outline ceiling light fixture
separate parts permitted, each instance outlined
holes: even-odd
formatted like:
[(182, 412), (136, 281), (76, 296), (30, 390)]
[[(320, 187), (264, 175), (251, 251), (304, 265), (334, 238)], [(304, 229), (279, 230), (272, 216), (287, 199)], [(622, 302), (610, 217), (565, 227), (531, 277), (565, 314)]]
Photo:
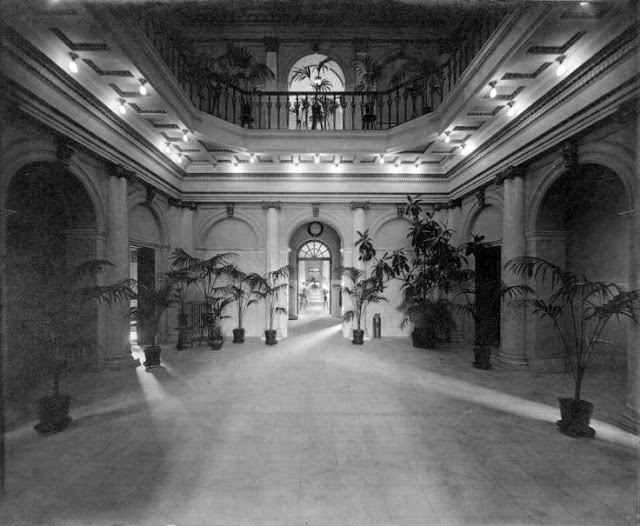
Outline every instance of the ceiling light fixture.
[(585, 7), (589, 5), (589, 2), (585, 1), (581, 1), (580, 4), (580, 6)]
[(183, 136), (182, 138), (183, 142), (187, 142), (188, 140), (188, 131), (189, 130), (185, 129), (183, 131)]
[(178, 163), (182, 163), (182, 154), (180, 153), (178, 153), (176, 157), (176, 159)]
[(78, 57), (78, 55), (74, 53), (69, 53), (70, 57), (70, 60), (68, 64), (68, 68), (71, 72), (75, 74), (79, 72), (78, 67), (76, 60)]
[(168, 154), (171, 152), (171, 146), (169, 142), (167, 142), (164, 148), (165, 153)]
[(467, 153), (468, 149), (468, 148), (466, 143), (462, 143), (460, 147), (460, 150), (463, 155)]
[(510, 101), (512, 102), (508, 102), (507, 104), (509, 108), (507, 112), (507, 116), (509, 117), (513, 117), (515, 115), (514, 102)]
[(384, 154), (380, 154), (379, 157), (379, 164), (384, 164), (384, 159), (385, 155)]
[(300, 159), (296, 158), (294, 160), (294, 165), (296, 168), (299, 167), (299, 160)]
[(496, 87), (497, 81), (492, 81), (488, 84), (492, 87), (491, 88), (489, 95), (490, 98), (496, 98), (497, 94), (497, 90)]
[(556, 71), (556, 75), (559, 77), (565, 74), (566, 72), (566, 67), (564, 63), (565, 55), (564, 57), (563, 55), (555, 59), (558, 63), (558, 67)]
[(450, 143), (451, 139), (450, 137), (450, 133), (451, 132), (447, 131), (445, 133), (445, 143)]
[(314, 162), (315, 164), (319, 164), (320, 162), (320, 154), (314, 154)]
[(250, 156), (250, 163), (255, 163), (256, 157), (256, 156), (253, 152)]
[(141, 84), (139, 90), (140, 95), (145, 96), (148, 94), (147, 87), (146, 89), (145, 83), (146, 85), (146, 81), (144, 78), (140, 78), (139, 80)]
[(125, 101), (126, 100), (121, 98), (120, 100), (119, 98), (119, 113), (123, 115), (126, 113)]
[(421, 164), (421, 162), (420, 161), (416, 161), (415, 165), (414, 165), (416, 169), (419, 169)]
[(233, 163), (234, 167), (238, 167), (239, 163), (237, 159), (234, 159)]

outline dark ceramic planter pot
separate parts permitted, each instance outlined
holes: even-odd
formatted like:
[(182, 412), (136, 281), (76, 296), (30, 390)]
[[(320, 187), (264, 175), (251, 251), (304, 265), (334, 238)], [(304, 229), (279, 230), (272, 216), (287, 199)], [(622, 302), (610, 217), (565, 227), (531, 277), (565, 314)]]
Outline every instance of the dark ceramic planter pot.
[(594, 407), (592, 403), (584, 400), (577, 400), (573, 398), (559, 398), (561, 418), (557, 423), (560, 431), (564, 434), (573, 437), (584, 437), (593, 438), (595, 435), (595, 430), (589, 426), (590, 420)]
[(472, 363), (473, 367), (484, 370), (488, 370), (491, 369), (492, 365), (490, 360), (491, 356), (491, 349), (481, 346), (477, 346), (473, 348), (474, 354), (474, 362)]
[(276, 335), (276, 331), (274, 330), (266, 330), (265, 333), (265, 343), (268, 345), (273, 345), (277, 344)]
[(39, 434), (51, 434), (61, 431), (67, 427), (73, 419), (68, 415), (71, 398), (69, 395), (54, 395), (44, 397), (38, 400), (38, 414), (41, 421), (33, 427)]
[(216, 350), (216, 351), (221, 349), (223, 345), (223, 340), (221, 339), (215, 339), (211, 340), (208, 340), (208, 344), (211, 350)]
[(245, 329), (241, 328), (235, 328), (237, 329), (233, 329), (233, 343), (244, 343)]
[(364, 330), (360, 330), (354, 329), (352, 332), (353, 337), (352, 339), (352, 343), (356, 345), (362, 345), (364, 342)]
[(412, 333), (412, 342), (414, 347), (419, 348), (432, 349), (436, 347), (436, 336), (433, 327), (416, 327)]
[(161, 365), (160, 359), (161, 353), (161, 347), (156, 345), (144, 348), (145, 357), (146, 361), (145, 360), (144, 366), (147, 368), (159, 366)]

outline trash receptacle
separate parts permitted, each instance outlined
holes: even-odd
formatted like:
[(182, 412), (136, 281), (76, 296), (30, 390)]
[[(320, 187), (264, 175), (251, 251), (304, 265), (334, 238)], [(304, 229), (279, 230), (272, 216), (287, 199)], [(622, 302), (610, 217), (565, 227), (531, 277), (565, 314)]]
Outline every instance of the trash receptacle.
[(375, 313), (373, 317), (373, 339), (377, 339), (381, 338), (381, 317), (379, 313)]

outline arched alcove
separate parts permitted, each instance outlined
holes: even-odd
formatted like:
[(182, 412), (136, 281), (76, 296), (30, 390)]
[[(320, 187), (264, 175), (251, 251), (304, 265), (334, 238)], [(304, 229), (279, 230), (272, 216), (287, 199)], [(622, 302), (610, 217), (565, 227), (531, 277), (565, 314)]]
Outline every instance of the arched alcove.
[(345, 75), (339, 64), (325, 55), (314, 53), (305, 56), (296, 61), (289, 71), (287, 81), (288, 89), (291, 94), (289, 98), (291, 106), (289, 124), (289, 129), (343, 129), (343, 110), (339, 96), (334, 93), (345, 91)]
[[(79, 264), (96, 257), (98, 232), (96, 214), (88, 192), (81, 182), (62, 165), (48, 162), (39, 162), (27, 165), (16, 173), (8, 185), (6, 200), (3, 207), (10, 211), (6, 225), (6, 242), (7, 302), (11, 307), (6, 314), (8, 341), (7, 371), (9, 391), (16, 394), (28, 388), (46, 374), (47, 358), (51, 356), (51, 336), (59, 327), (55, 320), (60, 311), (60, 290), (71, 286), (69, 279), (70, 272)], [(96, 367), (95, 346), (88, 343), (77, 349), (64, 349), (70, 366), (84, 368)], [(85, 338), (87, 342), (96, 340), (97, 308), (86, 308), (81, 314), (77, 338)]]
[[(629, 214), (631, 200), (625, 185), (619, 176), (609, 168), (596, 164), (583, 164), (572, 170), (563, 172), (548, 186), (535, 214), (535, 231), (529, 234), (530, 254), (543, 258), (595, 281), (613, 282), (628, 289), (630, 257), (629, 253), (630, 241)], [(622, 377), (626, 369), (626, 355), (619, 351), (627, 347), (627, 322), (613, 320), (601, 338), (611, 343), (609, 356), (597, 360), (599, 366), (613, 367)], [(535, 356), (540, 359), (561, 354), (557, 339), (549, 323), (537, 321), (531, 332), (536, 333), (532, 343)]]

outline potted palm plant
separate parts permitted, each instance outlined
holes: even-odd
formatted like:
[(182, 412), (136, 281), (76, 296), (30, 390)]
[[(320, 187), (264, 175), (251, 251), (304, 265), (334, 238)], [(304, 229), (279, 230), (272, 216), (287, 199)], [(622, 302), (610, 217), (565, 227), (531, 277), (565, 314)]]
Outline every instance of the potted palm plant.
[[(230, 317), (224, 314), (225, 309), (230, 306), (233, 301), (233, 297), (226, 295), (211, 298), (211, 311), (205, 315), (209, 317), (206, 319), (208, 332), (207, 337), (207, 342), (212, 350), (220, 350), (224, 341), (222, 333), (222, 320)], [(228, 293), (228, 289), (226, 289), (222, 292)]]
[[(317, 64), (294, 68), (289, 84), (291, 86), (292, 83), (302, 81), (308, 81), (314, 93), (313, 99), (310, 105), (312, 116), (312, 125), (311, 129), (324, 128), (323, 115), (328, 114), (329, 105), (327, 100), (319, 96), (320, 93), (327, 92), (331, 90), (333, 86), (332, 82), (323, 76), (323, 72), (329, 68), (329, 64), (335, 60), (328, 56)], [(305, 100), (303, 100), (303, 109), (309, 103)]]
[(386, 66), (386, 61), (381, 63), (376, 61), (368, 55), (361, 59), (356, 59), (351, 63), (354, 65), (356, 74), (359, 81), (355, 87), (355, 91), (366, 94), (366, 100), (364, 106), (364, 114), (362, 117), (362, 124), (364, 129), (374, 129), (377, 118), (375, 112), (375, 108), (378, 98), (374, 92), (379, 89), (380, 83), (383, 79)]
[(251, 92), (256, 92), (259, 86), (266, 82), (275, 80), (275, 73), (264, 63), (258, 62), (247, 47), (229, 43), (226, 53), (216, 60), (217, 67), (220, 75), (230, 85), (242, 88), (243, 92), (240, 101), (240, 116), (241, 126), (251, 128), (254, 120), (252, 113)]
[[(232, 268), (230, 261), (235, 254), (230, 252), (218, 254), (206, 259), (199, 258), (189, 254), (181, 248), (176, 248), (172, 255), (172, 264), (175, 269), (185, 272), (192, 278), (195, 285), (202, 294), (205, 304), (204, 322), (207, 328), (207, 341), (212, 342), (216, 341), (215, 346), (220, 343), (221, 338), (214, 337), (220, 332), (216, 327), (216, 320), (219, 320), (223, 309), (228, 303), (220, 308), (221, 298), (228, 298), (228, 285), (226, 281), (228, 273)], [(217, 312), (213, 312), (215, 307)]]
[[(591, 402), (582, 399), (582, 388), (585, 376), (592, 362), (594, 350), (604, 330), (612, 319), (629, 318), (637, 323), (637, 313), (640, 308), (640, 290), (626, 291), (617, 284), (591, 280), (581, 274), (560, 267), (542, 258), (525, 256), (512, 259), (505, 266), (507, 271), (541, 285), (550, 287), (550, 292), (544, 299), (537, 296), (534, 289), (525, 285), (516, 285), (508, 288), (507, 293), (512, 305), (527, 309), (535, 316), (551, 322), (563, 348), (574, 382), (574, 396), (559, 398), (561, 418), (557, 423), (561, 432), (571, 437), (594, 437), (596, 432), (589, 425), (594, 406)], [(513, 298), (514, 293), (520, 293), (524, 290), (529, 295)]]
[(101, 302), (109, 306), (131, 299), (134, 295), (130, 280), (122, 280), (108, 285), (96, 285), (96, 279), (103, 274), (105, 268), (114, 265), (107, 260), (95, 259), (82, 263), (69, 272), (57, 272), (51, 275), (47, 282), (47, 299), (44, 303), (45, 314), (45, 323), (48, 329), (48, 352), (39, 364), (44, 373), (52, 377), (53, 393), (38, 400), (38, 412), (40, 420), (33, 429), (42, 434), (48, 434), (60, 431), (67, 427), (73, 419), (68, 415), (71, 396), (60, 392), (60, 379), (73, 365), (71, 357), (75, 353), (88, 351), (96, 347), (95, 337), (87, 333), (91, 314), (91, 306)]
[(237, 320), (238, 324), (237, 328), (233, 329), (233, 343), (244, 343), (245, 330), (242, 325), (244, 316), (250, 306), (256, 303), (260, 300), (259, 290), (260, 276), (254, 273), (246, 273), (237, 267), (233, 267), (228, 273), (230, 295), (236, 306)]
[(276, 337), (275, 322), (278, 316), (283, 314), (287, 314), (287, 309), (281, 306), (281, 293), (289, 287), (288, 278), (292, 271), (291, 267), (287, 265), (278, 269), (271, 271), (256, 279), (256, 291), (261, 300), (264, 300), (267, 313), (267, 324), (268, 328), (265, 331), (265, 341), (267, 345), (275, 345), (277, 342)]
[(176, 350), (183, 350), (186, 343), (190, 342), (192, 328), (189, 324), (189, 315), (187, 311), (187, 296), (189, 287), (197, 280), (189, 271), (183, 269), (179, 270), (175, 269), (167, 272), (167, 276), (174, 281), (176, 294), (177, 295), (180, 307), (178, 317), (178, 338), (176, 346)]
[(342, 320), (348, 323), (355, 322), (355, 327), (352, 331), (352, 344), (362, 345), (364, 340), (364, 331), (362, 328), (362, 322), (367, 305), (372, 304), (379, 304), (388, 300), (385, 297), (381, 296), (382, 288), (377, 277), (373, 276), (368, 278), (364, 278), (364, 272), (354, 267), (347, 267), (343, 269), (343, 276), (351, 283), (340, 286), (342, 290), (350, 299), (350, 307), (343, 313)]
[(144, 348), (145, 358), (146, 360), (144, 364), (147, 369), (160, 365), (161, 348), (158, 344), (158, 335), (161, 319), (166, 309), (180, 301), (180, 295), (176, 289), (177, 283), (175, 274), (163, 274), (158, 280), (156, 285), (152, 287), (146, 287), (138, 284), (135, 298), (137, 301), (137, 306), (132, 311), (132, 315), (137, 319), (145, 322), (145, 326), (149, 328), (150, 344)]

